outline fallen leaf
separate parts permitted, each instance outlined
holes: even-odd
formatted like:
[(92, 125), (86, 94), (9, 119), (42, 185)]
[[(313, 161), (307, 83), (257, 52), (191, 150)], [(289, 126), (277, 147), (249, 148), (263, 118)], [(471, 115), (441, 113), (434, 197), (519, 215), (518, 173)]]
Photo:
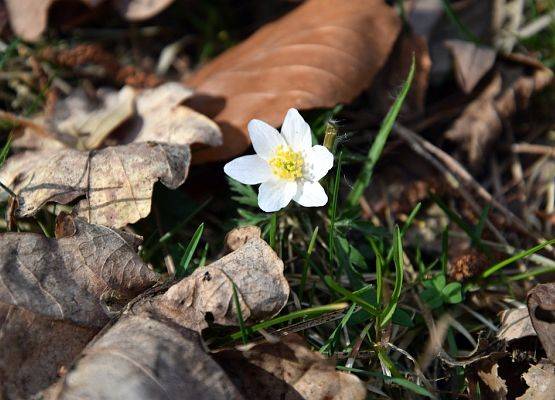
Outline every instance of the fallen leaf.
[(496, 59), (496, 51), (489, 47), (477, 45), (473, 43), (460, 40), (448, 40), (445, 44), (450, 51), (453, 58), (455, 75), (459, 87), (467, 94), (471, 93), (482, 78), (490, 71), (494, 64)]
[[(19, 36), (25, 40), (33, 42), (38, 40), (47, 27), (48, 21), (48, 14), (51, 6), (59, 0), (6, 0), (6, 4), (12, 29)], [(114, 5), (123, 17), (131, 21), (138, 21), (150, 18), (162, 11), (171, 4), (174, 0), (114, 0)], [(106, 0), (79, 0), (79, 2), (90, 8), (96, 7)]]
[(199, 151), (194, 160), (209, 161), (229, 158), (243, 152), (250, 145), (246, 127), (250, 119), (257, 118), (277, 127), (290, 107), (305, 109), (332, 107), (339, 103), (350, 101), (371, 84), (378, 71), (384, 66), (400, 30), (401, 22), (394, 9), (379, 0), (309, 0), (278, 20), (266, 25), (242, 43), (229, 50), (200, 69), (186, 82), (196, 88), (196, 94), (186, 103), (195, 109), (213, 118), (219, 123), (224, 135), (224, 144), (216, 148)]
[(335, 369), (334, 363), (326, 359), (323, 355), (309, 349), (302, 338), (296, 334), (289, 334), (283, 338), (281, 342), (260, 344), (250, 349), (242, 351), (236, 350), (227, 350), (215, 354), (216, 359), (236, 384), (245, 398), (253, 399), (257, 398), (297, 400), (303, 399), (312, 400), (348, 400), (365, 399), (367, 394), (364, 383), (355, 376)]
[(121, 124), (133, 116), (136, 93), (133, 88), (126, 86), (118, 92), (112, 89), (102, 88), (97, 91), (97, 98), (92, 100), (87, 95), (83, 89), (77, 89), (63, 100), (57, 102), (52, 116), (46, 119), (46, 125), (51, 131), (74, 136), (78, 141), (77, 148), (83, 150), (95, 149)]
[(526, 109), (531, 95), (545, 87), (552, 81), (553, 72), (538, 62), (528, 57), (517, 55), (506, 56), (499, 62), (491, 81), (484, 89), (463, 111), (445, 135), (449, 139), (459, 144), (471, 168), (476, 169), (487, 159), (486, 154), (491, 145), (497, 140), (502, 130), (502, 121), (507, 120), (518, 110)]
[(544, 284), (539, 284), (528, 293), (527, 300), (528, 310), (532, 324), (547, 355), (551, 362), (555, 363), (555, 283), (548, 283)]
[(115, 0), (114, 4), (116, 8), (122, 16), (131, 21), (139, 21), (151, 18), (169, 6), (175, 0)]
[(529, 387), (523, 395), (516, 398), (516, 400), (552, 400), (555, 392), (555, 366), (546, 359), (541, 359), (537, 365), (532, 365), (528, 371), (522, 375), (528, 386)]
[(487, 387), (491, 393), (490, 395), (488, 392), (488, 399), (497, 400), (505, 400), (508, 392), (507, 387), (505, 380), (500, 377), (498, 373), (499, 365), (496, 363), (491, 366), (491, 368), (489, 371), (485, 370), (479, 370), (477, 373), (481, 380)]
[(7, 398), (26, 398), (49, 385), (56, 379), (58, 369), (72, 361), (89, 341), (127, 301), (156, 282), (159, 278), (136, 254), (137, 239), (128, 234), (104, 227), (93, 225), (66, 215), (60, 215), (58, 232), (70, 235), (54, 239), (31, 233), (5, 233), (0, 236), (0, 325), (0, 379), (2, 383), (0, 393)]
[(260, 238), (252, 236), (245, 244), (226, 256), (206, 267), (197, 269), (192, 275), (171, 287), (163, 297), (160, 306), (166, 309), (165, 313), (174, 314), (174, 320), (179, 320), (182, 325), (199, 332), (207, 327), (206, 316), (210, 314), (215, 324), (224, 325), (238, 325), (239, 319), (233, 299), (233, 286), (235, 284), (244, 323), (270, 318), (279, 312), (286, 304), (289, 294), (289, 286), (283, 274), (283, 263), (272, 249)]
[(222, 369), (203, 349), (198, 333), (185, 329), (165, 316), (145, 311), (126, 315), (100, 337), (87, 347), (72, 369), (56, 384), (43, 393), (45, 400), (62, 399), (147, 400), (169, 399), (212, 400), (242, 399), (242, 398)]
[(242, 227), (235, 228), (229, 232), (226, 236), (224, 241), (225, 245), (225, 254), (230, 252), (238, 249), (245, 244), (248, 240), (261, 237), (261, 229), (256, 226), (244, 226)]
[(110, 147), (99, 150), (81, 151), (70, 149), (55, 150), (36, 153), (22, 153), (8, 159), (6, 165), (0, 172), (0, 180), (11, 187), (18, 196), (19, 205), (16, 210), (17, 217), (25, 217), (33, 215), (49, 202), (66, 204), (76, 199), (81, 199), (77, 205), (77, 213), (91, 223), (113, 227), (121, 227), (147, 216), (150, 211), (153, 186), (159, 179), (166, 187), (174, 189), (181, 185), (187, 176), (190, 159), (190, 151), (188, 146), (174, 146), (166, 144), (149, 142)]
[(194, 93), (180, 83), (169, 82), (152, 89), (147, 89), (141, 92), (136, 103), (137, 115), (117, 140), (122, 143), (155, 141), (179, 145), (188, 145), (194, 143), (207, 144), (211, 146), (221, 145), (222, 141), (220, 129), (215, 122), (203, 115), (181, 104)]
[(215, 323), (225, 325), (238, 325), (238, 319), (233, 300), (232, 282), (235, 284), (245, 322), (249, 323), (271, 317), (281, 310), (287, 300), (289, 288), (283, 274), (283, 263), (267, 243), (259, 238), (253, 237), (237, 250), (208, 266), (196, 270), (193, 274), (170, 287), (167, 292), (146, 294), (129, 305), (119, 320), (87, 348), (70, 372), (48, 391), (46, 399), (87, 398), (120, 399), (219, 399), (242, 398), (221, 367), (203, 350), (198, 333), (207, 326), (206, 319), (211, 314)]
[(501, 327), (497, 335), (498, 338), (508, 342), (512, 340), (518, 339), (529, 336), (536, 336), (536, 331), (535, 331), (530, 318), (529, 313), (527, 308), (516, 308), (514, 309), (504, 310), (501, 315)]

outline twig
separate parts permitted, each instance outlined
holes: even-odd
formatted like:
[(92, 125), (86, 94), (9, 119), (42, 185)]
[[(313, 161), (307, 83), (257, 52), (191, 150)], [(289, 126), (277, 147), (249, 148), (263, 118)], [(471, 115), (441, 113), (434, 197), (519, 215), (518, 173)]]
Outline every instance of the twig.
[(544, 15), (538, 18), (532, 22), (528, 24), (522, 28), (517, 32), (517, 36), (522, 39), (527, 38), (533, 36), (550, 25), (555, 19), (555, 11)]
[(511, 146), (511, 150), (515, 153), (533, 154), (544, 155), (555, 157), (555, 147), (541, 145), (525, 143), (516, 143)]
[[(442, 163), (444, 167), (450, 171), (464, 184), (468, 186), (472, 189), (485, 201), (489, 203), (503, 215), (510, 222), (524, 233), (533, 238), (539, 243), (544, 242), (546, 239), (530, 231), (522, 220), (499, 202), (473, 178), (471, 174), (456, 160), (448, 154), (428, 141), (421, 137), (415, 133), (399, 124), (395, 124), (393, 128), (396, 133), (414, 147), (415, 144), (435, 157)], [(551, 252), (554, 249), (550, 247)]]

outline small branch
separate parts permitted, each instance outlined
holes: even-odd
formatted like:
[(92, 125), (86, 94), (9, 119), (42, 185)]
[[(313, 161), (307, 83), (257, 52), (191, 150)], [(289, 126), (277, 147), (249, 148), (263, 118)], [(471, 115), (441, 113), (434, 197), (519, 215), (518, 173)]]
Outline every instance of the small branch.
[(542, 155), (546, 155), (551, 157), (555, 157), (555, 147), (541, 145), (525, 143), (518, 143), (511, 146), (511, 150), (515, 153), (533, 154)]

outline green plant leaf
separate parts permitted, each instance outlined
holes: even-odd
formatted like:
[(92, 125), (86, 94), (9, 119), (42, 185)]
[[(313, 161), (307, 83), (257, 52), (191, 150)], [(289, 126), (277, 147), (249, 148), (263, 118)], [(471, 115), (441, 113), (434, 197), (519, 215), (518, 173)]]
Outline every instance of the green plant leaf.
[(444, 287), (441, 292), (442, 296), (447, 303), (454, 304), (460, 303), (462, 300), (462, 285), (458, 282), (451, 282)]

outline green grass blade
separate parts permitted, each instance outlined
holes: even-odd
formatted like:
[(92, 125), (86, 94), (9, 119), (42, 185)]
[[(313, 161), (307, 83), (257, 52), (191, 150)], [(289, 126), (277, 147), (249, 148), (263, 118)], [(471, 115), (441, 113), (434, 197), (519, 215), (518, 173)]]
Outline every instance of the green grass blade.
[(353, 293), (342, 287), (333, 280), (331, 276), (325, 276), (325, 282), (331, 289), (345, 297), (347, 299), (355, 303), (370, 314), (374, 316), (380, 315), (376, 307), (366, 301), (357, 295)]
[(179, 264), (179, 268), (176, 272), (176, 275), (179, 277), (185, 276), (187, 272), (190, 262), (198, 245), (204, 229), (204, 223), (201, 223), (195, 232), (187, 247), (184, 252)]
[(352, 189), (347, 198), (347, 206), (352, 208), (357, 204), (371, 180), (375, 166), (380, 157), (393, 126), (411, 86), (415, 72), (415, 59), (413, 55), (412, 62), (408, 76), (402, 87), (400, 94), (396, 99), (385, 118), (375, 139), (368, 153), (367, 158), (358, 176)]
[[(272, 326), (299, 318), (318, 315), (328, 312), (338, 311), (347, 307), (348, 303), (336, 303), (332, 304), (304, 309), (292, 312), (286, 315), (280, 316), (267, 321), (262, 322), (249, 327), (249, 332), (255, 332), (262, 329), (266, 329)], [(236, 341), (242, 337), (242, 332), (237, 332), (230, 335), (229, 338)]]
[(393, 292), (389, 304), (382, 314), (380, 325), (383, 327), (388, 323), (396, 309), (400, 296), (403, 284), (403, 250), (402, 245), (401, 232), (398, 226), (395, 227), (393, 244), (394, 254), (393, 259), (395, 267), (395, 283)]
[(248, 334), (242, 313), (241, 309), (238, 295), (237, 290), (235, 283), (232, 282), (233, 297), (234, 305), (237, 311), (242, 342), (245, 344), (248, 342)]
[(339, 191), (339, 186), (341, 174), (342, 158), (343, 154), (344, 153), (340, 152), (338, 157), (336, 173), (333, 183), (332, 197), (331, 199), (329, 211), (329, 217), (330, 221), (329, 225), (328, 240), (329, 263), (330, 267), (334, 265), (335, 251), (335, 226), (337, 211), (337, 206)]
[(545, 247), (550, 245), (555, 244), (555, 238), (544, 242), (538, 245), (527, 250), (521, 252), (492, 266), (485, 270), (482, 274), (482, 278), (486, 278), (490, 276), (502, 268), (512, 263), (528, 256), (537, 252)]
[(320, 228), (316, 227), (313, 232), (310, 240), (309, 245), (304, 258), (303, 267), (300, 284), (299, 293), (299, 302), (303, 303), (302, 302), (305, 288), (308, 275), (309, 265), (309, 259), (315, 247), (319, 229)]

